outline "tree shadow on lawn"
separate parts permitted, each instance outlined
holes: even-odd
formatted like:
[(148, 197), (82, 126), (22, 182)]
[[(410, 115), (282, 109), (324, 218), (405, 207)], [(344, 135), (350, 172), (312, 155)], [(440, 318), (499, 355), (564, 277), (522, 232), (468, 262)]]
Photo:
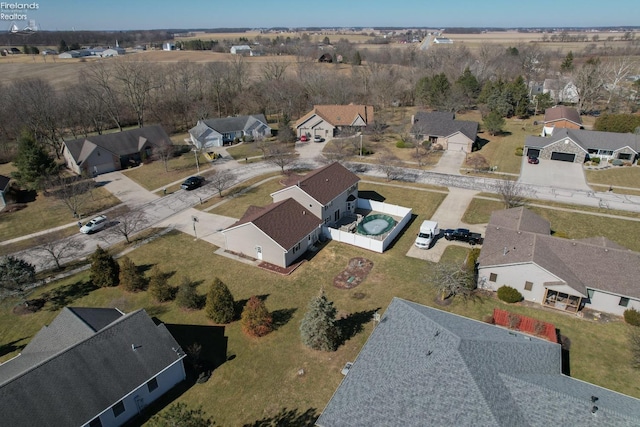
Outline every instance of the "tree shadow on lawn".
[(21, 338), (5, 344), (0, 345), (0, 357), (1, 357), (5, 355), (16, 351), (21, 350), (26, 346), (26, 344), (20, 345), (16, 345), (19, 343), (25, 340), (27, 338)]
[(372, 321), (373, 315), (381, 309), (380, 307), (375, 309), (353, 313), (350, 314), (337, 320), (336, 324), (341, 332), (341, 335), (339, 345), (343, 345), (347, 341), (363, 330), (366, 324)]
[(252, 423), (246, 424), (242, 427), (264, 427), (268, 426), (289, 427), (297, 427), (314, 426), (316, 421), (319, 416), (315, 408), (308, 408), (305, 412), (301, 412), (297, 409), (292, 409), (282, 408), (276, 415), (258, 420)]
[(358, 193), (358, 197), (360, 198), (372, 200), (380, 202), (385, 202), (386, 198), (375, 191), (365, 191), (359, 190)]
[(81, 281), (83, 280), (64, 286), (54, 289), (47, 294), (43, 295), (44, 299), (51, 304), (49, 308), (50, 311), (55, 311), (69, 305), (75, 300), (88, 295), (93, 291), (99, 288), (90, 281)]
[[(143, 425), (152, 417), (166, 407), (173, 403), (197, 383), (200, 373), (204, 370), (213, 370), (223, 364), (227, 359), (228, 337), (224, 336), (225, 326), (214, 326), (179, 324), (165, 324), (168, 330), (178, 343), (185, 353), (197, 343), (200, 347), (199, 356), (199, 369), (195, 368), (189, 357), (185, 358), (185, 365), (186, 379), (171, 389), (155, 401), (144, 408), (140, 414), (124, 425), (128, 427)], [(158, 325), (164, 323), (156, 317), (152, 317), (154, 323)], [(194, 406), (188, 409), (196, 409)]]
[(290, 321), (294, 314), (297, 310), (297, 308), (292, 308), (288, 309), (284, 309), (276, 310), (272, 312), (273, 325), (273, 329), (276, 330), (285, 325)]
[(484, 146), (488, 144), (490, 141), (484, 138), (477, 137), (477, 138), (472, 147), (473, 151), (477, 151), (481, 150)]

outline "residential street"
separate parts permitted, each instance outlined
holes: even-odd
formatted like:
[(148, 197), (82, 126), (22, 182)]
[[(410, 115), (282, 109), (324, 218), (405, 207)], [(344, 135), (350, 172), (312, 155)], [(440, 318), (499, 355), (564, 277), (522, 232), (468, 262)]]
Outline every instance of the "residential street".
[[(196, 236), (219, 246), (223, 244), (219, 230), (233, 223), (235, 219), (198, 211), (191, 208), (216, 195), (217, 191), (210, 184), (192, 191), (179, 190), (172, 194), (161, 196), (146, 190), (118, 171), (98, 176), (98, 180), (127, 206), (144, 211), (145, 219), (142, 230), (153, 226), (171, 227), (194, 235), (193, 218), (197, 217)], [(455, 211), (439, 209), (436, 215), (442, 223), (441, 227), (455, 227), (476, 192), (495, 192), (500, 180), (496, 178), (485, 178), (452, 173), (457, 169), (452, 163), (465, 161), (463, 157), (443, 156), (443, 161), (431, 172), (399, 167), (394, 177), (398, 185), (405, 181), (443, 186), (453, 189), (442, 206), (456, 205)], [(591, 191), (563, 189), (523, 184), (529, 198), (596, 207), (607, 207), (611, 209), (640, 212), (640, 197), (608, 193), (595, 193)], [(232, 170), (238, 183), (267, 173), (279, 171), (278, 167), (266, 162), (243, 163), (227, 158), (216, 162), (214, 167), (220, 170)], [(98, 244), (105, 247), (124, 240), (122, 235), (114, 233), (107, 228), (92, 235), (79, 234), (66, 238), (82, 242), (82, 249), (61, 261), (65, 262), (85, 257), (93, 252)], [(296, 163), (297, 167), (312, 168), (319, 166), (318, 160), (324, 143), (298, 144), (297, 149), (300, 156)], [(40, 270), (50, 267), (50, 261), (31, 249), (14, 254), (35, 265)], [(384, 174), (375, 165), (351, 163), (361, 174), (385, 178)], [(425, 251), (421, 251), (418, 256), (422, 258)], [(459, 188), (467, 191), (452, 191)]]

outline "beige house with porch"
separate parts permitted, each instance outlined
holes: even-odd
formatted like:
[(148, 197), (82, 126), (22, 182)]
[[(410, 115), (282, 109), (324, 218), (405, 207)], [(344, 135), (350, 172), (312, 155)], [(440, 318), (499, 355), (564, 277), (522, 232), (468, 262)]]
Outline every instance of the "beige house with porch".
[(350, 105), (316, 105), (313, 109), (298, 120), (295, 126), (297, 137), (304, 135), (311, 138), (318, 136), (325, 139), (330, 139), (337, 135), (342, 131), (348, 130), (354, 132), (359, 131), (374, 122), (374, 110), (373, 106), (348, 104)]
[(572, 240), (552, 236), (549, 222), (535, 213), (522, 207), (492, 212), (479, 258), (478, 287), (495, 291), (502, 286), (508, 285), (518, 290), (526, 300), (564, 311), (577, 312), (584, 307), (621, 316), (627, 308), (640, 309), (640, 286), (637, 281), (640, 274), (640, 253), (631, 251), (604, 237), (600, 237)]

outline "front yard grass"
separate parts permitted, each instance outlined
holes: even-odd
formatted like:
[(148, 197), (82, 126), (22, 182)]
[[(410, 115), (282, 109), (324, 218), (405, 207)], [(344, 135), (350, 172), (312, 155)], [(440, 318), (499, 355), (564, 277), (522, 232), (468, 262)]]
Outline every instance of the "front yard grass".
[[(43, 193), (37, 193), (35, 200), (27, 203), (25, 208), (17, 211), (8, 212), (6, 207), (0, 214), (0, 241), (8, 240), (33, 233), (67, 224), (75, 224), (78, 219), (73, 217), (72, 212), (58, 199), (52, 196), (44, 196)], [(99, 187), (92, 190), (92, 195), (82, 207), (81, 213), (83, 220), (120, 203), (119, 199), (114, 196), (104, 188)]]
[[(547, 219), (551, 224), (552, 233), (560, 237), (571, 239), (580, 239), (588, 237), (603, 236), (633, 251), (640, 251), (640, 242), (637, 238), (640, 233), (640, 222), (636, 221), (580, 213), (580, 207), (567, 205), (562, 205), (564, 209), (572, 209), (569, 211), (552, 209), (535, 205), (528, 208)], [(462, 219), (465, 223), (472, 224), (487, 223), (492, 211), (504, 209), (504, 205), (499, 200), (489, 200), (478, 198), (474, 198), (468, 207)], [(632, 217), (637, 218), (637, 214)], [(606, 211), (606, 213), (614, 213)]]
[(263, 157), (263, 152), (258, 148), (257, 143), (245, 143), (247, 142), (230, 147), (226, 148), (227, 153), (234, 159), (240, 161), (246, 158), (251, 162), (262, 161), (262, 159), (256, 159), (251, 157)]
[[(152, 191), (168, 185), (173, 182), (184, 179), (190, 176), (198, 174), (197, 169), (195, 155), (191, 152), (186, 152), (179, 156), (169, 159), (167, 167), (168, 171), (165, 171), (164, 163), (158, 160), (145, 164), (143, 164), (135, 168), (123, 171), (123, 173), (146, 189)], [(202, 154), (198, 154), (198, 160), (201, 172), (209, 168), (210, 164)]]
[(592, 170), (586, 169), (585, 172), (586, 179), (589, 184), (599, 184), (607, 187), (612, 186), (614, 187), (614, 191), (616, 191), (616, 187), (625, 187), (638, 189), (640, 192), (640, 167), (636, 166), (631, 167), (613, 167), (608, 169), (598, 170)]
[(479, 122), (481, 130), (477, 137), (482, 141), (482, 146), (479, 151), (473, 152), (485, 157), (491, 167), (497, 167), (497, 172), (519, 174), (522, 162), (522, 157), (514, 155), (517, 147), (524, 147), (526, 137), (532, 135), (539, 135), (542, 129), (542, 125), (533, 125), (533, 121), (542, 121), (542, 116), (537, 116), (537, 118), (520, 119), (516, 118), (505, 119), (505, 125), (503, 134), (495, 136), (491, 136), (488, 132), (482, 130), (482, 119), (478, 111), (472, 111), (467, 113), (457, 115), (455, 119), (462, 120), (469, 120)]
[[(157, 264), (162, 270), (173, 274), (169, 281), (174, 286), (185, 276), (198, 283), (198, 292), (203, 295), (216, 276), (228, 285), (236, 301), (248, 299), (251, 295), (262, 295), (278, 323), (278, 329), (261, 339), (249, 338), (243, 334), (237, 321), (223, 327), (226, 338), (228, 360), (216, 369), (207, 383), (194, 385), (176, 399), (194, 408), (200, 406), (219, 425), (267, 425), (286, 409), (296, 416), (307, 414), (312, 421), (318, 416), (342, 379), (340, 370), (346, 361), (354, 361), (374, 326), (369, 320), (375, 311), (383, 313), (394, 296), (432, 306), (436, 292), (430, 282), (434, 264), (405, 256), (407, 249), (413, 242), (413, 234), (406, 230), (396, 243), (383, 255), (331, 241), (289, 276), (281, 276), (212, 254), (214, 247), (200, 240), (194, 241), (189, 235), (172, 232), (132, 252), (128, 256), (145, 270)], [(626, 339), (627, 326), (620, 321), (597, 323), (554, 311), (517, 304), (508, 306), (494, 298), (483, 297), (473, 302), (454, 299), (453, 304), (443, 309), (476, 319), (491, 313), (496, 306), (554, 323), (571, 341), (571, 375), (640, 398), (640, 374), (630, 367), (631, 356)], [(87, 285), (88, 271), (34, 291), (32, 298), (57, 288), (61, 289), (61, 305), (108, 307), (117, 307), (126, 312), (141, 308), (167, 324), (210, 325), (203, 310), (187, 311), (177, 308), (173, 302), (158, 304), (152, 301), (147, 292), (126, 293), (120, 287), (93, 289)], [(300, 343), (299, 325), (310, 299), (318, 294), (321, 286), (338, 311), (338, 318), (350, 317), (356, 332), (334, 353), (311, 351)], [(50, 323), (59, 311), (46, 308), (37, 313), (19, 316), (11, 312), (18, 300), (13, 299), (0, 302), (0, 335), (4, 361), (15, 355), (43, 325)], [(358, 255), (374, 262), (373, 270), (362, 284), (349, 290), (332, 287), (332, 278), (344, 269), (350, 259)], [(445, 258), (458, 262), (466, 256), (466, 247), (445, 252)], [(385, 194), (390, 201), (403, 196), (400, 191), (389, 188)]]

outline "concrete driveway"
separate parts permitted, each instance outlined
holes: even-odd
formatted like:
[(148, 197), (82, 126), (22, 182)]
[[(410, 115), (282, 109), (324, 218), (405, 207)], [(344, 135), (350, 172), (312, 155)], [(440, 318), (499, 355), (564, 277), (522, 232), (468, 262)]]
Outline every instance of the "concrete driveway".
[(432, 171), (434, 172), (446, 174), (459, 175), (460, 173), (460, 169), (465, 161), (466, 157), (466, 153), (462, 151), (451, 151), (445, 150), (443, 153), (439, 161)]
[(586, 182), (582, 164), (552, 160), (539, 159), (539, 164), (529, 164), (526, 156), (523, 156), (522, 161), (521, 173), (518, 181), (523, 184), (566, 189), (587, 191), (591, 191)]

